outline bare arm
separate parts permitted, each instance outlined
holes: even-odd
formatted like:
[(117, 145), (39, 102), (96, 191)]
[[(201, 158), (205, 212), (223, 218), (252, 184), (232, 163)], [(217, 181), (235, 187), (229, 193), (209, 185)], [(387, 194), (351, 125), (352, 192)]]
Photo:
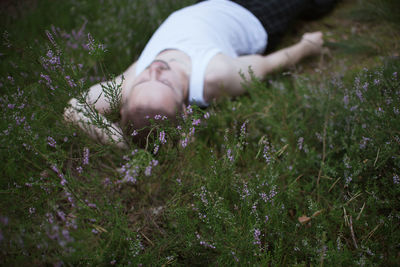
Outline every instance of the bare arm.
[(302, 40), (296, 44), (280, 50), (266, 56), (258, 55), (249, 55), (236, 58), (232, 58), (222, 55), (223, 59), (220, 61), (223, 66), (218, 66), (218, 70), (215, 78), (216, 84), (214, 84), (215, 88), (215, 92), (212, 97), (215, 98), (221, 95), (227, 95), (236, 96), (244, 93), (244, 89), (242, 85), (243, 80), (242, 75), (247, 79), (251, 78), (249, 71), (250, 67), (255, 76), (262, 79), (270, 73), (289, 67), (297, 63), (306, 57), (320, 53), (322, 48), (323, 41), (321, 32), (303, 34)]
[[(91, 137), (104, 143), (114, 143), (121, 148), (127, 148), (127, 144), (124, 141), (121, 128), (116, 124), (108, 122), (102, 115), (111, 110), (111, 106), (103, 91), (102, 86), (107, 86), (107, 82), (99, 83), (90, 87), (85, 100), (87, 105), (80, 104), (78, 100), (74, 98), (69, 101), (69, 105), (64, 112), (64, 119), (68, 122), (76, 124)], [(125, 71), (123, 75), (125, 79), (122, 84), (122, 98), (125, 98), (128, 92), (127, 91), (130, 87), (129, 85), (135, 76), (136, 62)], [(92, 120), (88, 115), (92, 107), (99, 113), (98, 116), (103, 125), (108, 125), (107, 129), (100, 128), (92, 124)], [(121, 84), (122, 80), (122, 75), (115, 78), (116, 84)]]

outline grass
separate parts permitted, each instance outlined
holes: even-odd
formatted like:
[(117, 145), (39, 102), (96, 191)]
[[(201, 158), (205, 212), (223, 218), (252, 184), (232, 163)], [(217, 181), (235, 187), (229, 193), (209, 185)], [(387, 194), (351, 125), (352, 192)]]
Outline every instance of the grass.
[[(119, 1), (100, 3), (93, 1), (32, 1), (30, 9), (23, 5), (18, 8), (4, 6), (1, 17), (2, 36), (0, 70), (2, 119), (0, 123), (1, 156), (0, 205), (0, 264), (5, 266), (44, 265), (142, 266), (153, 265), (286, 265), (296, 266), (325, 265), (395, 266), (399, 263), (400, 121), (399, 35), (392, 11), (399, 7), (396, 1), (342, 1), (333, 13), (320, 20), (299, 24), (285, 38), (282, 45), (292, 43), (305, 31), (324, 30), (329, 50), (322, 57), (311, 59), (281, 74), (271, 75), (265, 83), (255, 79), (243, 82), (249, 93), (236, 99), (222, 99), (204, 111), (194, 107), (191, 116), (181, 121), (179, 130), (167, 124), (155, 127), (156, 136), (149, 141), (147, 150), (133, 146), (127, 151), (95, 142), (77, 128), (62, 121), (62, 114), (68, 100), (81, 94), (91, 85), (121, 72), (134, 61), (157, 25), (173, 10), (188, 5), (191, 1)], [(88, 49), (88, 32), (93, 40), (93, 50)], [(159, 136), (166, 133), (166, 144)]]

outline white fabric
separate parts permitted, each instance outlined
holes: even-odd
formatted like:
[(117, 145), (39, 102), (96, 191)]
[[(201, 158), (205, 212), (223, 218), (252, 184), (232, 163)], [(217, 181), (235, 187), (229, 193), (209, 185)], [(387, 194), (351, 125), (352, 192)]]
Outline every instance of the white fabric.
[(161, 25), (151, 38), (139, 58), (137, 63), (136, 74), (139, 75), (155, 58), (159, 53), (167, 49), (177, 49), (187, 54), (191, 59), (192, 66), (189, 89), (189, 102), (194, 103), (200, 106), (208, 106), (203, 97), (204, 77), (206, 68), (211, 59), (218, 53), (223, 53), (232, 57), (236, 57), (240, 55), (261, 53), (265, 50), (267, 42), (267, 33), (258, 19), (249, 11), (236, 3), (226, 0), (208, 0), (179, 10), (172, 13)]

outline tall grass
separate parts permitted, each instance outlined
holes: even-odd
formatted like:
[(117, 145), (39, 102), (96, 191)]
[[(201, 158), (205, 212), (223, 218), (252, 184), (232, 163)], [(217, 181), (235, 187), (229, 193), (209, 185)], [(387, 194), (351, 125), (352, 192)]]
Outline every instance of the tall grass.
[[(350, 59), (344, 70), (333, 65), (325, 71), (299, 73), (295, 70), (272, 76), (264, 83), (254, 78), (243, 83), (249, 94), (237, 99), (222, 99), (204, 110), (192, 106), (189, 116), (181, 119), (177, 128), (155, 116), (154, 132), (145, 149), (133, 145), (126, 151), (93, 141), (76, 127), (62, 121), (62, 115), (68, 99), (82, 95), (89, 86), (121, 72), (135, 59), (156, 26), (173, 10), (192, 3), (188, 1), (120, 1), (100, 1), (38, 2), (36, 9), (24, 11), (20, 17), (6, 20), (3, 15), (1, 55), (1, 97), (2, 119), (0, 123), (1, 156), (0, 205), (0, 263), (5, 266), (40, 265), (146, 266), (151, 265), (358, 265), (394, 265), (398, 262), (400, 173), (399, 149), (400, 141), (400, 92), (399, 61), (388, 57), (362, 70), (352, 65), (351, 60), (360, 56), (333, 50), (336, 56)], [(317, 68), (315, 60), (307, 63)]]

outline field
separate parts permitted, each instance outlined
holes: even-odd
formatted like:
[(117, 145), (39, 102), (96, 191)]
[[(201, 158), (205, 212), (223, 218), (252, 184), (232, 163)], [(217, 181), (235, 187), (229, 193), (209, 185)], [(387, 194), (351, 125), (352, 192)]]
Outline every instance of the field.
[[(0, 106), (2, 110), (0, 125), (0, 266), (168, 266), (226, 266), (397, 266), (400, 260), (400, 2), (396, 0), (343, 0), (329, 15), (314, 21), (297, 21), (281, 42), (280, 47), (295, 43), (304, 32), (323, 30), (326, 47), (321, 56), (310, 58), (295, 66), (261, 81), (254, 78), (242, 82), (248, 93), (235, 99), (223, 98), (204, 110), (193, 106), (189, 116), (179, 120), (179, 128), (167, 123), (155, 123), (144, 148), (133, 143), (125, 150), (93, 140), (76, 126), (63, 121), (63, 112), (70, 98), (83, 96), (90, 86), (120, 74), (136, 59), (154, 30), (173, 11), (195, 1), (71, 0), (67, 1), (31, 0), (0, 3)], [(117, 104), (115, 110), (106, 116), (111, 120), (119, 120)], [(96, 113), (92, 110), (93, 123), (106, 128), (97, 120)], [(118, 84), (109, 84), (111, 92), (118, 89)]]

